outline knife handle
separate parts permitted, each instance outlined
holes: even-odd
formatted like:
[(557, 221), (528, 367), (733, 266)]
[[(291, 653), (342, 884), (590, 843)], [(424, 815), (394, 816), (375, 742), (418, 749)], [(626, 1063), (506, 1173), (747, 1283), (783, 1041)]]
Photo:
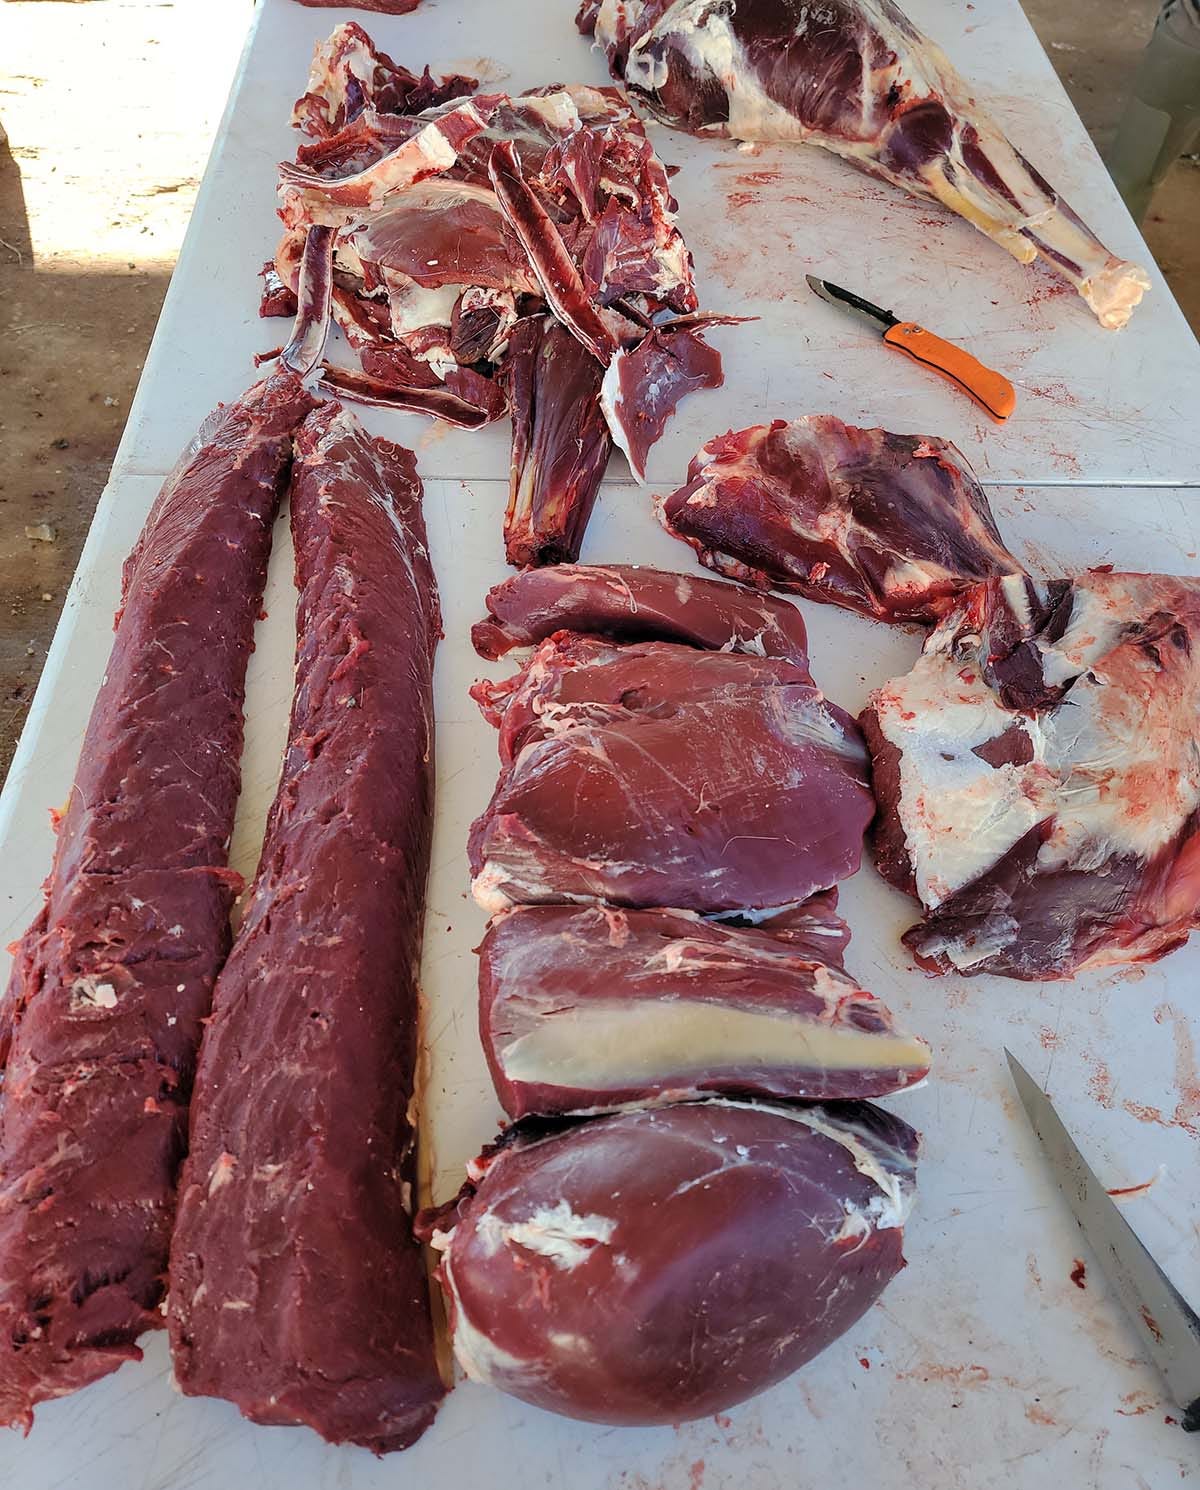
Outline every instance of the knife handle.
[(884, 333), (885, 342), (900, 349), (915, 360), (933, 369), (958, 384), (992, 416), (1001, 421), (1007, 419), (1015, 407), (1015, 390), (1007, 378), (985, 366), (964, 350), (911, 322), (899, 322)]

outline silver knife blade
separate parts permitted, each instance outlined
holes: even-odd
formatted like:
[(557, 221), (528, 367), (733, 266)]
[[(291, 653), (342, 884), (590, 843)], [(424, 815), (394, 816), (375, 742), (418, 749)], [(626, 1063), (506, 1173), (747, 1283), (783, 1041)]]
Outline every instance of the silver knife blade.
[(1154, 1260), (1087, 1163), (1046, 1096), (1007, 1048), (1006, 1054), (1017, 1092), (1076, 1222), (1127, 1312), (1183, 1413), (1182, 1426), (1189, 1431), (1200, 1431), (1200, 1319)]
[(812, 275), (806, 275), (806, 282), (814, 293), (831, 305), (849, 311), (867, 319), (871, 324), (885, 332), (898, 323), (898, 318), (892, 313), (833, 283)]

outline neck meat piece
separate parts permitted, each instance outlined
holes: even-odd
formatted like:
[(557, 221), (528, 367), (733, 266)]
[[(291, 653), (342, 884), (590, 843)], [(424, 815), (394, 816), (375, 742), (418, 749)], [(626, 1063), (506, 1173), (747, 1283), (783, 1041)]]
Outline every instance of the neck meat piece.
[(692, 545), (704, 565), (724, 575), (758, 587), (791, 591), (889, 621), (933, 621), (952, 608), (960, 591), (993, 575), (1021, 573), (1021, 567), (1002, 543), (983, 490), (960, 451), (942, 439), (847, 426), (832, 416), (807, 416), (727, 433), (708, 442), (691, 463), (686, 484), (656, 504), (666, 531)]
[(1067, 978), (1081, 969), (1157, 959), (1184, 941), (1200, 917), (1200, 761), (1195, 744), (1200, 705), (1200, 580), (1091, 571), (1070, 580), (993, 579), (967, 593), (931, 635), (914, 671), (876, 691), (862, 721), (872, 753), (880, 814), (873, 837), (877, 863), (885, 877), (918, 897), (927, 915), (904, 939), (929, 971), (991, 972), (1026, 979)]
[(1075, 287), (1106, 328), (1123, 326), (1151, 283), (1142, 268), (1113, 256), (986, 114), (940, 48), (924, 36), (890, 0), (673, 0), (584, 0), (577, 22), (606, 51), (612, 72), (663, 121), (695, 133), (715, 133), (747, 141), (792, 141), (816, 144), (915, 195), (938, 202), (968, 220), (1024, 264), (1040, 257)]

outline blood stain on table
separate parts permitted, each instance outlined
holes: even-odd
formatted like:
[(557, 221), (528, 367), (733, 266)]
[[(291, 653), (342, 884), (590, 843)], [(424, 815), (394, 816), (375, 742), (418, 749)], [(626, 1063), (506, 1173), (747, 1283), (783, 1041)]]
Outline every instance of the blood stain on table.
[(1084, 1260), (1076, 1258), (1073, 1266), (1069, 1273), (1069, 1277), (1076, 1287), (1082, 1290), (1086, 1289), (1086, 1265)]

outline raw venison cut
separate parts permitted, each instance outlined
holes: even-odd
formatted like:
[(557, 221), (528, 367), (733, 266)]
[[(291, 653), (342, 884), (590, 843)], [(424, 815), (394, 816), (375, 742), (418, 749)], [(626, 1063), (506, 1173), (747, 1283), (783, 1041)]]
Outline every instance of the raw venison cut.
[(505, 521), (505, 548), (507, 560), (516, 567), (576, 561), (613, 445), (599, 402), (604, 369), (563, 325), (550, 316), (525, 318), (512, 330), (504, 374), (509, 393), (513, 430), (509, 501)]
[(663, 640), (684, 642), (700, 648), (741, 652), (788, 659), (807, 670), (807, 637), (801, 613), (788, 602), (769, 596), (754, 595), (728, 584), (635, 565), (572, 565), (522, 572), (494, 587), (487, 595), (488, 618), (472, 627), (472, 643), (481, 656), (495, 660), (515, 648), (532, 646), (561, 629), (598, 634), (621, 640)]
[(720, 1412), (783, 1379), (856, 1324), (902, 1266), (903, 1227), (912, 1201), (918, 1137), (905, 1123), (868, 1104), (768, 1106), (722, 1100), (631, 1110), (547, 1133), (519, 1125), (476, 1161), (457, 1201), (420, 1217), (417, 1225), (444, 1253), (438, 1275), (449, 1303), (455, 1355), (468, 1377), (567, 1416), (611, 1424), (670, 1424)]
[(1024, 264), (1043, 256), (1048, 267), (1072, 283), (1105, 327), (1122, 327), (1151, 284), (1142, 268), (1113, 256), (984, 112), (940, 48), (919, 32), (889, 0), (676, 0), (584, 0), (577, 22), (606, 51), (611, 71), (663, 121), (694, 133), (720, 134), (746, 141), (793, 141), (817, 144), (914, 195), (938, 202), (968, 220)]
[(830, 926), (828, 956), (813, 951), (813, 937), (723, 926), (677, 911), (523, 905), (493, 920), (480, 948), (480, 1033), (498, 1095), (509, 1117), (568, 1112), (718, 1094), (812, 1100), (872, 1097), (896, 1092), (924, 1078), (930, 1066), (929, 1046), (896, 1028), (890, 1011), (840, 967), (841, 924)]
[(960, 970), (1035, 979), (1068, 977), (1084, 968), (1156, 959), (1183, 942), (1200, 918), (1200, 757), (1195, 742), (1200, 703), (1200, 579), (1094, 571), (1069, 579), (1043, 581), (1014, 577), (990, 580), (970, 591), (932, 633), (913, 671), (876, 691), (862, 720), (872, 753), (880, 814), (874, 834), (877, 863), (885, 877), (918, 897), (927, 914), (904, 938), (922, 966), (933, 972)]
[(195, 1055), (216, 976), (228, 948), (228, 911), (240, 881), (226, 866), (239, 786), (244, 679), (266, 575), (273, 518), (291, 458), (292, 432), (313, 405), (296, 379), (280, 372), (211, 416), (161, 491), (126, 565), (113, 647), (88, 725), (40, 914), (17, 946), (0, 1020), (0, 1422), (30, 1427), (34, 1404), (76, 1390), (142, 1354), (134, 1342), (144, 1330), (159, 1327), (177, 1170), (184, 1148)]
[(470, 691), (487, 719), (498, 728), (500, 760), (508, 766), (528, 741), (554, 733), (565, 706), (597, 704), (601, 713), (616, 706), (657, 712), (690, 698), (714, 697), (721, 694), (733, 698), (746, 690), (789, 684), (812, 685), (807, 665), (730, 651), (698, 651), (689, 647), (659, 642), (617, 644), (600, 637), (561, 631), (543, 641), (519, 672), (500, 682), (481, 680)]
[(420, 4), (422, 0), (297, 0), (300, 4), (313, 8), (328, 8), (350, 4), (355, 8), (386, 14), (401, 15), (411, 13)]
[[(447, 417), (461, 427), (478, 427), (513, 409), (512, 499), (504, 538), (512, 563), (549, 563), (575, 558), (614, 441), (626, 452), (635, 475), (643, 480), (649, 451), (684, 395), (722, 382), (720, 356), (704, 339), (707, 326), (736, 318), (699, 313), (690, 255), (678, 228), (667, 175), (626, 97), (615, 88), (553, 85), (518, 95), (474, 92), (474, 79), (413, 74), (374, 47), (362, 29), (348, 22), (316, 48), (306, 92), (296, 103), (292, 122), (311, 138), (279, 172), (280, 214), (286, 227), (262, 301), (265, 312), (299, 306), (284, 362), (344, 398)], [(338, 326), (360, 369), (337, 366), (325, 333)]]
[(436, 1366), (425, 1270), (410, 1224), (416, 1176), (413, 1094), (418, 1045), (417, 975), (430, 844), (433, 782), (432, 664), (440, 620), (413, 454), (384, 440), (372, 440), (334, 404), (310, 416), (299, 432), (290, 501), (298, 584), (296, 687), (285, 759), (247, 912), (217, 988), (197, 1074), (191, 1137), (171, 1255), (170, 1328), (176, 1376), (185, 1394), (225, 1396), (256, 1422), (310, 1425), (331, 1442), (356, 1442), (381, 1453), (409, 1445), (429, 1426), (444, 1389)]
[(503, 771), (489, 807), (471, 828), (469, 855), (475, 899), (491, 913), (515, 903), (594, 901), (633, 907), (670, 907), (757, 917), (798, 904), (856, 871), (874, 803), (867, 781), (865, 749), (853, 721), (809, 682), (789, 681), (790, 663), (754, 656), (730, 656), (715, 670), (707, 653), (685, 646), (644, 647), (632, 658), (619, 658), (620, 694), (616, 697), (603, 664), (583, 673), (596, 685), (559, 702), (540, 680), (543, 673), (565, 670), (580, 679), (571, 647), (549, 644), (530, 659), (521, 689), (529, 697), (531, 679), (542, 696), (541, 708), (532, 708), (515, 758)]
[(693, 546), (703, 564), (723, 575), (759, 587), (792, 591), (888, 621), (932, 621), (947, 612), (963, 589), (992, 575), (1021, 573), (1021, 567), (1002, 543), (983, 490), (965, 459), (952, 443), (930, 436), (904, 435), (846, 425), (824, 414), (751, 427), (709, 440), (690, 464), (687, 483), (655, 504), (665, 529)]

